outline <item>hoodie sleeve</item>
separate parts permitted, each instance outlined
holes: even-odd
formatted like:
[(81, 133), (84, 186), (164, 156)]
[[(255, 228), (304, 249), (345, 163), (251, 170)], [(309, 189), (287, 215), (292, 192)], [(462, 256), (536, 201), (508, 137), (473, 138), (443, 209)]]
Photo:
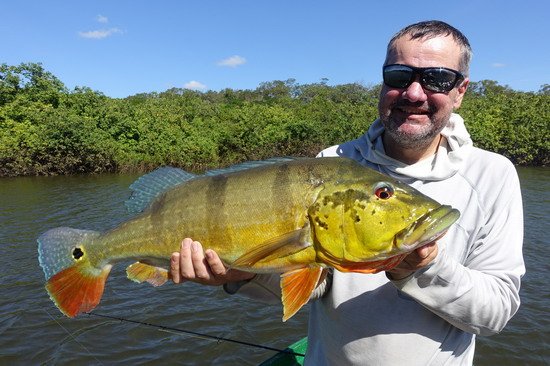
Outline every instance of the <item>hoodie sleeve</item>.
[[(412, 297), (419, 303), (461, 330), (482, 335), (490, 335), (500, 332), (518, 309), (520, 304), (519, 292), (521, 278), (525, 272), (522, 250), (523, 236), (523, 220), (522, 203), (519, 182), (514, 168), (510, 163), (504, 173), (499, 169), (493, 170), (500, 173), (498, 177), (494, 174), (492, 185), (486, 185), (490, 191), (483, 195), (488, 201), (486, 207), (482, 207), (483, 219), (466, 257), (463, 263), (452, 257), (445, 246), (440, 246), (437, 258), (427, 267), (402, 280), (392, 281), (400, 290)], [(446, 247), (457, 245), (467, 246), (467, 243), (454, 242), (448, 241)]]
[(237, 293), (246, 297), (258, 300), (266, 303), (273, 304), (280, 303), (281, 299), (280, 281), (280, 275), (276, 274), (258, 274), (252, 279), (247, 281), (231, 282), (227, 283), (223, 287), (226, 293), (232, 295)]
[[(241, 295), (267, 303), (273, 304), (282, 302), (281, 301), (280, 275), (276, 274), (258, 274), (251, 280), (235, 282), (229, 282), (223, 286), (225, 292), (231, 295), (238, 293)], [(326, 275), (318, 285), (310, 296), (310, 300), (315, 300), (321, 298), (330, 290), (332, 283), (333, 272), (330, 268), (326, 273)]]

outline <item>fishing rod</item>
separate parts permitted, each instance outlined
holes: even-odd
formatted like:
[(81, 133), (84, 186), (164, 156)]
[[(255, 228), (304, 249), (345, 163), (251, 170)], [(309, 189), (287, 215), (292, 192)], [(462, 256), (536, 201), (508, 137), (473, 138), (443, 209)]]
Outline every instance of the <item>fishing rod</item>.
[(223, 341), (234, 343), (246, 346), (258, 348), (296, 356), (304, 357), (306, 354), (295, 352), (289, 349), (281, 349), (248, 342), (222, 337), (212, 335), (178, 328), (155, 324), (147, 322), (135, 320), (93, 312), (85, 312), (86, 315), (92, 316), (136, 324), (173, 332), (178, 333), (188, 334), (208, 339), (216, 340), (219, 343)]

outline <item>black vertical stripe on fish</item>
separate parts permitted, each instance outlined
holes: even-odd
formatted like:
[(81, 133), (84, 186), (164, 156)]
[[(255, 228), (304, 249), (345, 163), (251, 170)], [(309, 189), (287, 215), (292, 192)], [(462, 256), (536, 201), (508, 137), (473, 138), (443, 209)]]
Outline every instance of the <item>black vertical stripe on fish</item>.
[(150, 207), (150, 215), (149, 213), (150, 223), (151, 227), (161, 230), (164, 225), (165, 220), (163, 216), (163, 209), (166, 202), (166, 193), (163, 193), (157, 198), (153, 201)]
[(206, 192), (206, 210), (205, 215), (208, 227), (211, 231), (211, 234), (222, 240), (230, 240), (230, 233), (227, 229), (227, 213), (225, 208), (225, 204), (227, 195), (228, 179), (226, 175), (221, 174), (214, 176), (210, 179)]
[(282, 207), (293, 207), (293, 196), (291, 188), (292, 186), (290, 178), (290, 174), (292, 174), (292, 170), (289, 167), (288, 163), (284, 163), (279, 166), (275, 173), (271, 188), (272, 202), (277, 202)]

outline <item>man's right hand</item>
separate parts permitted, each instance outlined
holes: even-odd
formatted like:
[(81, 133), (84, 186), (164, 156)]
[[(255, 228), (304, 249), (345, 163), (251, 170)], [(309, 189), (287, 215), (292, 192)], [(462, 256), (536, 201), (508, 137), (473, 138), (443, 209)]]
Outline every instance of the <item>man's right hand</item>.
[(187, 281), (195, 282), (206, 285), (219, 286), (231, 282), (235, 282), (252, 279), (255, 275), (254, 273), (246, 272), (238, 270), (226, 268), (216, 252), (210, 249), (204, 251), (200, 243), (189, 238), (185, 238), (182, 242), (180, 251), (172, 253), (170, 264), (170, 274), (171, 278), (174, 283), (181, 283)]

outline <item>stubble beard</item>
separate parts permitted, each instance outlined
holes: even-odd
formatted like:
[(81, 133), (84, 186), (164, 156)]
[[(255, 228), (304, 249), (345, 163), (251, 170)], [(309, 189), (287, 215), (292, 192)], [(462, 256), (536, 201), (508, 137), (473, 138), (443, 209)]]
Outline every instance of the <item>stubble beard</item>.
[(407, 132), (400, 128), (404, 122), (394, 120), (391, 115), (385, 116), (381, 116), (380, 119), (385, 128), (385, 132), (396, 145), (403, 149), (413, 150), (421, 149), (429, 147), (434, 140), (441, 132), (447, 123), (439, 121), (434, 121), (434, 117), (430, 115), (430, 123), (414, 133)]

